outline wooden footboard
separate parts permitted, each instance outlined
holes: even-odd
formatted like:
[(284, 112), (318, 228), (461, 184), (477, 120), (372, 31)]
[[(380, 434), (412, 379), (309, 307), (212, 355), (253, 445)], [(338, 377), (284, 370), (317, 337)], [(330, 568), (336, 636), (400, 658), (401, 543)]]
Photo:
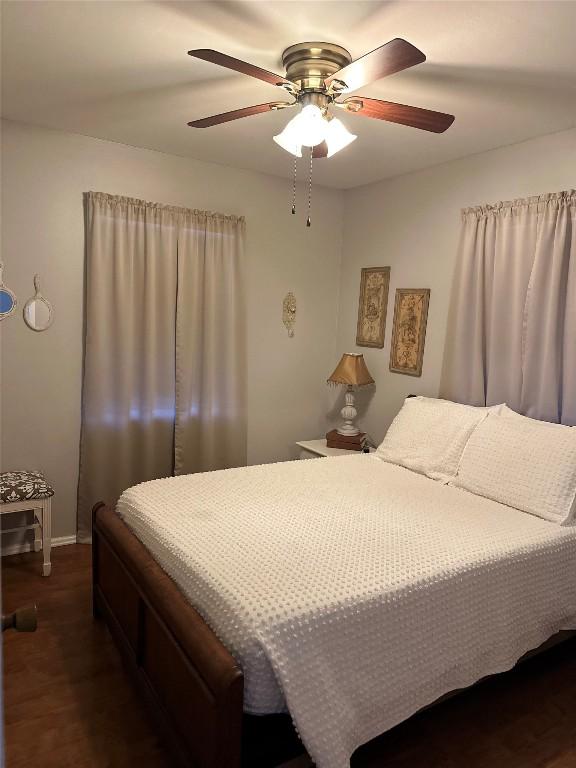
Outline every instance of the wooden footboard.
[(93, 508), (93, 604), (94, 616), (105, 620), (171, 751), (177, 764), (191, 768), (264, 768), (277, 765), (304, 751), (287, 714), (259, 717), (243, 715), (243, 674), (235, 660), (144, 546), (119, 517), (101, 502)]
[(128, 665), (159, 722), (163, 736), (182, 766), (204, 768), (239, 768), (241, 761), (243, 674), (233, 658), (141, 543), (114, 512), (100, 503), (93, 510), (93, 603), (95, 615), (105, 619)]

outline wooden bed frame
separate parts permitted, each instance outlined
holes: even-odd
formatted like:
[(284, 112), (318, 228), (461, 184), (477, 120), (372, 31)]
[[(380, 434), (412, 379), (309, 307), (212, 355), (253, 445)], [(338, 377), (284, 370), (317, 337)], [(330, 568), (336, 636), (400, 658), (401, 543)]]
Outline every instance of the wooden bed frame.
[[(102, 502), (93, 508), (92, 544), (93, 550), (93, 615), (105, 620), (160, 729), (161, 734), (174, 756), (175, 764), (187, 768), (270, 768), (305, 752), (288, 715), (251, 716), (243, 714), (243, 673), (232, 656), (140, 541), (114, 512)], [(526, 654), (521, 661), (576, 635), (571, 631), (558, 633), (537, 649)], [(430, 707), (460, 692), (455, 691), (442, 697)]]
[(102, 502), (93, 508), (92, 542), (93, 554), (93, 617), (104, 619), (157, 723), (161, 734), (179, 766), (193, 768), (268, 768), (295, 757), (305, 751), (287, 715), (250, 716), (243, 714), (243, 673), (231, 655), (143, 545), (118, 516)]

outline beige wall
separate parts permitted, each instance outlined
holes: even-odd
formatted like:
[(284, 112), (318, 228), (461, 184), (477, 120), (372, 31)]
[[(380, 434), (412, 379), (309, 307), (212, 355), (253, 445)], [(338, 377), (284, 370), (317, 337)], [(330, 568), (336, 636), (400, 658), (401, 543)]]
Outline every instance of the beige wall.
[[(361, 393), (359, 399), (363, 427), (379, 442), (407, 393), (438, 395), (446, 329), (448, 305), (456, 253), (462, 207), (572, 188), (576, 182), (576, 130), (569, 130), (484, 153), (376, 184), (351, 190), (346, 194), (340, 305), (338, 328), (338, 351), (362, 351), (376, 383), (376, 391)], [(388, 372), (395, 290), (399, 287), (432, 289), (422, 378), (417, 378)], [(354, 346), (361, 267), (391, 265), (391, 278), (385, 342), (383, 350), (365, 349)]]
[[(312, 228), (305, 227), (304, 190), (299, 190), (300, 211), (295, 218), (290, 214), (291, 188), (286, 180), (75, 135), (4, 121), (2, 140), (2, 250), (6, 283), (16, 294), (20, 304), (15, 314), (1, 323), (2, 363), (2, 468), (40, 468), (54, 484), (56, 492), (53, 529), (55, 537), (74, 534), (80, 412), (80, 391), (82, 356), (82, 314), (84, 249), (82, 193), (91, 189), (160, 202), (242, 215), (247, 219), (247, 249), (249, 268), (249, 361), (248, 457), (251, 464), (295, 457), (294, 441), (319, 436), (325, 431), (326, 377), (334, 361), (341, 244), (343, 192), (314, 188)], [(33, 273), (40, 273), (43, 293), (54, 303), (56, 321), (46, 333), (35, 333), (26, 328), (21, 312), (24, 301), (33, 293)], [(281, 302), (290, 289), (297, 295), (298, 311), (295, 338), (289, 339), (281, 321)]]

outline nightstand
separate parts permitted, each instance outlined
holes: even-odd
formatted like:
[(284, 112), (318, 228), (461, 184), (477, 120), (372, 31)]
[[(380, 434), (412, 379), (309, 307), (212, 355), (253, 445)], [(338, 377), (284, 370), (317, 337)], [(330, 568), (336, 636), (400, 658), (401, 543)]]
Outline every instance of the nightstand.
[[(300, 448), (299, 459), (309, 459), (323, 457), (331, 457), (349, 455), (362, 455), (362, 452), (358, 451), (333, 448), (327, 447), (325, 438), (314, 440), (297, 442), (296, 445)], [(375, 449), (371, 448), (369, 453), (373, 453)]]

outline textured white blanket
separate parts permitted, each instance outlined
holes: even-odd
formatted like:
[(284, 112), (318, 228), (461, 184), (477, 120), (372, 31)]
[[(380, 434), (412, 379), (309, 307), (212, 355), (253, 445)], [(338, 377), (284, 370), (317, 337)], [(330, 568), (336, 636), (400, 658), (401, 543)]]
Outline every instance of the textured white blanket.
[(576, 626), (576, 529), (554, 524), (427, 478), (368, 455), (258, 466), (172, 478), (142, 484), (124, 492), (117, 510), (241, 664), (245, 675), (245, 709), (256, 714), (282, 710), (286, 704), (309, 752), (319, 768), (346, 768), (354, 748), (397, 724), (448, 691), (472, 684), (483, 676), (510, 668), (524, 652), (539, 645), (557, 630)]

